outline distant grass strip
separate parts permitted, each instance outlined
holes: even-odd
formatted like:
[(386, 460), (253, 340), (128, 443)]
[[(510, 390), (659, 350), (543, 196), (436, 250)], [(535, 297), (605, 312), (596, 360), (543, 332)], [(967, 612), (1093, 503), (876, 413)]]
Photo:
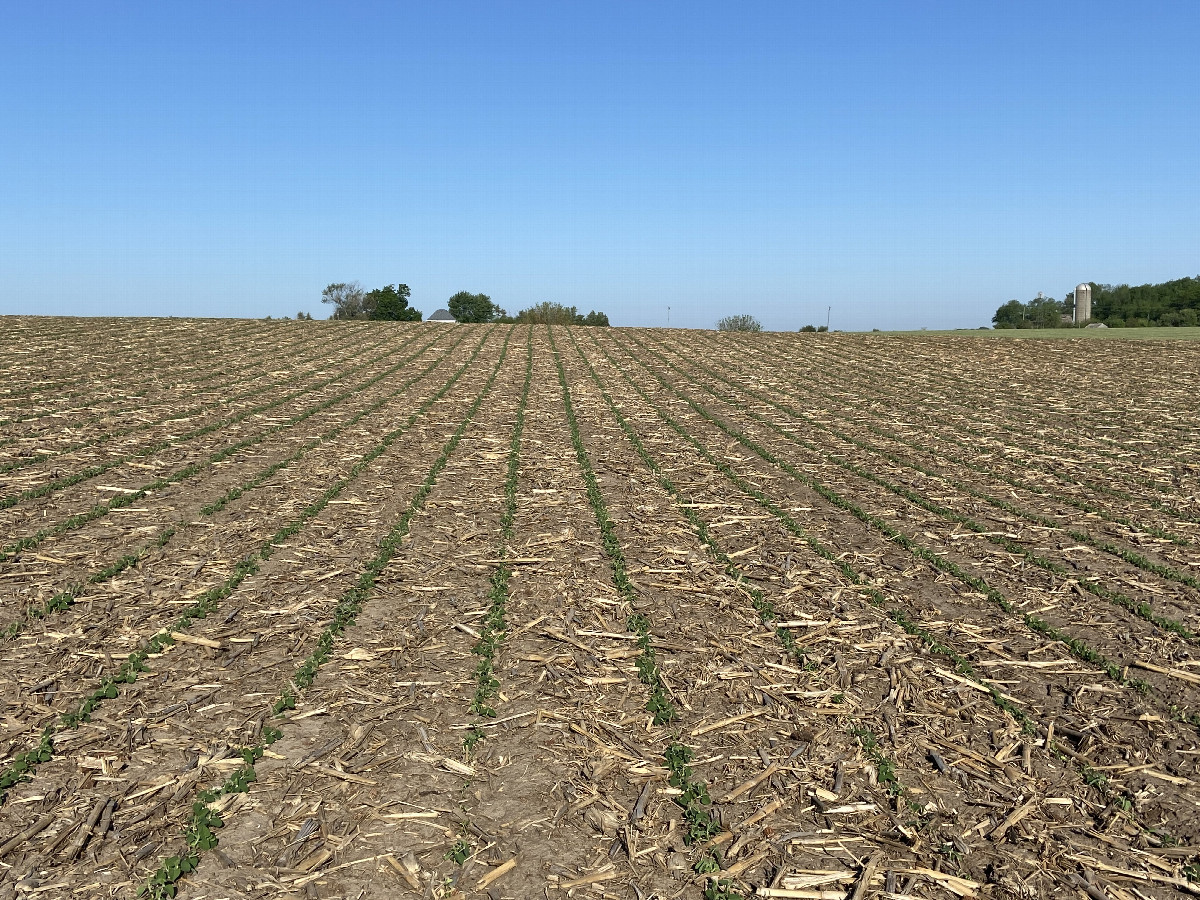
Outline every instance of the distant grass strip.
[(91, 714), (103, 701), (117, 697), (119, 685), (135, 682), (140, 673), (147, 670), (146, 659), (174, 643), (171, 632), (183, 631), (195, 621), (206, 617), (248, 577), (258, 572), (261, 562), (270, 558), (280, 544), (300, 531), (380, 456), (430, 408), (447, 393), (474, 361), (483, 343), (435, 394), (418, 406), (401, 426), (389, 432), (351, 468), (347, 475), (337, 481), (289, 523), (264, 542), (259, 550), (243, 558), (224, 581), (200, 595), (171, 626), (162, 629), (147, 641), (146, 646), (130, 654), (116, 673), (102, 680), (96, 689), (70, 712), (59, 715), (44, 729), (38, 747), (16, 757), (14, 762), (0, 772), (0, 805), (4, 802), (9, 787), (30, 777), (38, 764), (52, 758), (54, 751), (53, 738), (59, 732), (76, 728), (90, 719)]
[[(299, 666), (271, 707), (277, 717), (294, 708), (298, 697), (294, 689), (303, 690), (311, 686), (319, 669), (329, 660), (335, 641), (352, 625), (374, 591), (377, 580), (399, 550), (410, 529), (412, 520), (422, 509), (438, 478), (489, 394), (506, 356), (513, 329), (508, 329), (494, 368), (464, 417), (444, 444), (439, 455), (395, 524), (379, 544), (380, 549), (366, 564), (357, 582), (342, 594), (334, 610), (332, 620), (321, 633), (312, 652)], [(186, 852), (164, 860), (138, 893), (154, 900), (175, 897), (179, 880), (199, 865), (201, 853), (217, 845), (219, 838), (212, 832), (225, 824), (213, 804), (227, 796), (246, 791), (257, 779), (255, 765), (266, 745), (281, 736), (278, 729), (264, 730), (264, 741), (240, 751), (244, 764), (219, 786), (202, 792), (193, 806), (192, 820), (185, 831)]]

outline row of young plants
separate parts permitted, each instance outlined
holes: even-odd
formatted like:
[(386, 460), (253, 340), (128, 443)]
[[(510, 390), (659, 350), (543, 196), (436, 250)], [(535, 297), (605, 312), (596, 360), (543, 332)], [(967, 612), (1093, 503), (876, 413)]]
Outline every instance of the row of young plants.
[[(497, 546), (497, 567), (492, 576), (488, 594), (489, 606), (472, 653), (479, 657), (474, 674), (475, 693), (470, 705), (470, 712), (485, 718), (494, 718), (497, 712), (490, 704), (499, 693), (500, 683), (495, 671), (495, 657), (505, 638), (508, 628), (506, 617), (512, 566), (508, 559), (514, 531), (522, 438), (533, 372), (532, 326), (528, 328), (525, 375), (510, 440)], [(485, 730), (477, 726), (470, 730), (464, 740), (464, 747), (469, 753), (486, 735)]]
[[(1157, 463), (1155, 451), (1146, 449), (1140, 442), (1124, 443), (1106, 433), (1118, 421), (1139, 438), (1153, 438), (1157, 445), (1176, 446), (1183, 439), (1195, 440), (1196, 434), (1191, 426), (1173, 422), (1162, 416), (1143, 417), (1139, 420), (1121, 419), (1112, 409), (1104, 409), (1096, 416), (1091, 408), (1073, 409), (1068, 413), (1054, 411), (1052, 406), (1044, 403), (1045, 398), (1024, 398), (1014, 402), (1010, 392), (997, 397), (993, 395), (986, 403), (1008, 421), (977, 420), (1012, 433), (1058, 445), (1070, 451), (1079, 445), (1074, 436), (1082, 432), (1096, 442), (1109, 444), (1117, 449), (1089, 446), (1089, 452), (1126, 462), (1132, 454)], [(933, 386), (933, 405), (939, 405), (944, 397), (971, 413), (978, 413), (980, 406), (980, 391), (988, 386), (977, 378), (967, 378), (945, 368), (928, 371), (923, 387)], [(898, 374), (911, 385), (915, 379), (913, 375), (900, 373), (891, 364), (884, 374), (868, 360), (854, 359), (854, 372), (873, 383), (896, 384)], [(1093, 368), (1086, 373), (1077, 372), (1075, 376), (1056, 375), (1058, 385), (1069, 383), (1072, 377), (1084, 378), (1096, 374)], [(845, 363), (851, 358), (845, 348), (825, 347)], [(939, 383), (958, 386), (957, 400), (949, 391), (937, 391)], [(1047, 439), (1045, 430), (1051, 430), (1054, 436)], [(1159, 487), (1170, 490), (1169, 486), (1159, 482)], [(1089, 353), (1089, 365), (1096, 364)]]
[[(81, 385), (93, 387), (97, 376), (96, 372), (76, 370), (76, 375), (55, 381), (45, 381), (33, 382), (22, 388), (10, 385), (0, 391), (0, 400), (8, 401), (28, 398), (35, 394), (48, 394), (63, 388), (69, 388)], [(82, 348), (77, 344), (64, 354), (64, 338), (69, 337), (56, 328), (51, 341), (53, 347), (43, 347), (43, 357), (54, 361), (44, 371), (62, 371), (64, 355), (74, 363), (78, 360), (76, 353)], [(161, 362), (153, 353), (158, 341), (148, 339), (145, 346), (128, 346), (139, 360), (149, 360), (148, 364), (128, 374), (142, 375), (157, 371)], [(94, 348), (97, 356), (113, 356), (111, 342), (103, 340), (102, 326), (87, 322), (72, 330), (89, 337), (100, 336), (100, 346)], [(19, 344), (23, 352), (19, 354), (22, 361), (30, 356), (28, 348), (46, 338), (44, 329), (33, 329), (21, 338)], [(60, 402), (70, 397), (90, 392), (86, 390), (65, 395), (42, 399)], [(0, 365), (7, 368), (6, 361), (0, 361)], [(9, 424), (5, 420), (0, 420), (0, 425)], [(232, 332), (232, 327), (222, 330)]]
[[(955, 673), (968, 680), (985, 693), (1000, 712), (1011, 717), (1026, 735), (1048, 737), (1048, 731), (1015, 700), (999, 691), (992, 683), (977, 672), (969, 659), (955, 650), (935, 634), (912, 619), (904, 607), (878, 589), (869, 578), (856, 570), (846, 559), (845, 554), (835, 552), (812, 535), (787, 512), (755, 485), (741, 476), (723, 459), (716, 456), (659, 406), (633, 377), (593, 336), (592, 342), (660, 420), (695, 450), (699, 457), (721, 472), (731, 484), (775, 517), (790, 533), (801, 541), (816, 555), (835, 567), (870, 605), (879, 609), (930, 653), (946, 659)], [(1052, 742), (1047, 749), (1061, 760), (1073, 762), (1083, 782), (1097, 790), (1101, 797), (1147, 833), (1161, 840), (1162, 832), (1145, 825), (1137, 819), (1132, 796), (1114, 789), (1109, 779), (1081, 760), (1080, 756)]]
[(509, 328), (500, 350), (496, 364), (464, 417), (444, 444), (425, 477), (390, 531), (379, 541), (379, 551), (365, 564), (357, 581), (340, 596), (331, 620), (317, 638), (314, 649), (293, 673), (270, 706), (270, 710), (280, 722), (280, 728), (264, 728), (260, 741), (241, 749), (242, 765), (220, 785), (200, 793), (192, 808), (191, 820), (185, 828), (181, 852), (161, 860), (158, 867), (144, 884), (139, 894), (157, 900), (176, 897), (179, 880), (198, 867), (202, 853), (218, 845), (217, 830), (224, 825), (217, 804), (233, 795), (246, 792), (257, 779), (255, 766), (266, 747), (278, 739), (287, 723), (286, 712), (295, 708), (300, 692), (311, 686), (319, 670), (329, 659), (336, 641), (352, 625), (373, 593), (379, 577), (400, 549), (409, 532), (412, 520), (422, 510), (440, 475), (490, 393), (507, 354), (512, 332)]
[[(170, 436), (133, 452), (89, 466), (75, 473), (57, 478), (0, 499), (0, 510), (8, 509), (20, 503), (44, 497), (99, 475), (129, 462), (153, 456), (163, 450), (230, 427), (288, 403), (293, 400), (321, 390), (332, 384), (387, 360), (394, 351), (386, 351), (363, 363), (343, 370), (310, 386), (277, 399), (180, 434)], [(373, 350), (388, 343), (386, 338), (371, 345), (367, 350)], [(267, 387), (280, 387), (278, 383)]]
[[(806, 383), (810, 396), (796, 393), (796, 381), (782, 382), (776, 378), (766, 382), (760, 371), (756, 376), (760, 382), (767, 384), (775, 397), (786, 397), (797, 402), (812, 402), (812, 396), (818, 396), (827, 402), (821, 405), (822, 411), (851, 425), (865, 429), (879, 437), (911, 448), (924, 456), (944, 460), (990, 478), (994, 478), (1020, 490), (1042, 496), (1108, 522), (1182, 546), (1192, 546), (1194, 542), (1185, 537), (1162, 528), (1152, 523), (1139, 523), (1088, 501), (1051, 491), (1041, 486), (980, 464), (977, 460), (938, 449), (842, 412), (843, 403), (836, 397)], [(746, 373), (736, 366), (709, 354), (708, 358), (723, 369), (744, 377)], [(878, 421), (889, 424), (887, 417), (869, 407), (855, 406), (855, 413), (865, 413)], [(743, 382), (733, 380), (706, 369), (717, 378), (746, 391)], [(943, 440), (969, 450), (971, 445), (943, 435)], [(814, 420), (809, 424), (822, 425)]]
[[(199, 377), (183, 382), (193, 389), (213, 379), (236, 374), (261, 364), (253, 363), (210, 369), (202, 365), (212, 354), (229, 348), (230, 340), (226, 337), (220, 340), (212, 339), (182, 357), (174, 357), (165, 362), (157, 359), (133, 368), (121, 368), (122, 384), (114, 384), (109, 375), (102, 375), (108, 398), (98, 397), (95, 391), (95, 373), (88, 378), (88, 389), (41, 401), (51, 405), (40, 411), (0, 418), (0, 428), (51, 417), (61, 418), (65, 414), (92, 409), (106, 402), (122, 402), (127, 404), (70, 421), (70, 427), (76, 429), (107, 418), (115, 418), (144, 408), (148, 390), (146, 384), (147, 376), (174, 376), (179, 367), (189, 372), (193, 368), (204, 373)], [(31, 436), (28, 432), (12, 434), (0, 441), (0, 447), (7, 446), (18, 441), (27, 439)], [(33, 436), (41, 437), (57, 429), (48, 427)], [(134, 352), (132, 356), (143, 362), (144, 357)], [(286, 352), (286, 348), (278, 348), (280, 352)]]
[[(466, 340), (465, 330), (454, 343), (421, 371), (363, 409), (354, 416), (308, 441), (295, 451), (261, 470), (240, 484), (228, 489), (219, 497), (200, 508), (200, 516), (210, 517), (221, 511), (229, 504), (260, 487), (282, 470), (289, 467), (314, 448), (333, 439), (399, 396), (438, 367)], [(27, 606), (24, 620), (16, 620), (0, 631), (0, 641), (16, 639), (30, 622), (40, 620), (71, 607), (93, 586), (105, 583), (126, 570), (137, 565), (153, 551), (166, 546), (178, 533), (203, 527), (200, 520), (192, 520), (166, 526), (152, 539), (133, 552), (125, 554), (113, 563), (89, 575), (84, 583), (71, 585), (42, 603)], [(424, 345), (386, 372), (382, 373), (355, 391), (341, 396), (355, 396), (372, 383), (379, 381), (423, 355), (437, 339)], [(486, 339), (486, 334), (475, 349), (477, 354)]]
[[(1180, 521), (1200, 523), (1200, 514), (1191, 512), (1153, 497), (1139, 496), (1113, 486), (1109, 483), (1074, 475), (1064, 469), (1061, 458), (1056, 458), (1046, 461), (1017, 447), (1012, 448), (1028, 454), (1024, 464), (1026, 468), (1037, 469), (1060, 482), (1081, 487), (1091, 494), (1101, 494), (1128, 502), (1146, 505)], [(924, 414), (932, 421), (938, 421), (956, 430), (963, 431), (978, 438), (994, 440), (987, 432), (964, 425), (956, 419), (947, 418), (936, 410)], [(938, 437), (970, 451), (979, 451), (976, 445), (939, 430)], [(875, 399), (894, 407), (897, 401), (895, 394), (876, 391)], [(846, 400), (809, 386), (833, 403), (845, 403)], [(848, 388), (860, 400), (864, 395), (861, 387)], [(863, 406), (861, 402), (854, 405), (856, 409), (863, 408), (875, 416), (868, 406)], [(1063, 448), (1064, 452), (1073, 453), (1078, 448), (1072, 446)], [(836, 374), (827, 371), (825, 377), (836, 379)]]
[[(1112, 789), (1107, 778), (1087, 763), (1080, 762), (1077, 755), (1065, 754), (1059, 749), (1051, 748), (1062, 758), (1068, 755), (1075, 761), (1084, 782), (1100, 791), (1105, 800), (1127, 814), (1133, 814), (1133, 799), (1126, 793), (1117, 792)], [(1094, 651), (1082, 642), (1070, 643), (1074, 639), (1056, 635), (1048, 625), (1044, 629), (1037, 626), (1042, 622), (1034, 616), (1032, 623), (1026, 622), (1034, 631), (1063, 643), (1079, 658), (1088, 661), (1087, 656)], [(921, 637), (932, 648), (937, 642), (927, 632), (915, 627), (906, 615), (897, 616), (894, 610), (889, 610), (889, 615), (911, 634)], [(1146, 682), (1134, 679), (1128, 679), (1121, 670), (1101, 665), (1102, 669), (1112, 678), (1146, 693), (1150, 690)], [(1187, 712), (1172, 705), (1168, 710), (1169, 718), (1200, 729), (1200, 714)], [(1017, 708), (1011, 698), (1004, 697), (988, 685), (994, 703), (1015, 716), (1024, 725), (1031, 720), (1024, 717), (1017, 717), (1014, 712)], [(970, 667), (967, 661), (959, 657), (962, 664), (956, 667), (959, 673), (978, 682), (978, 676), (969, 673)], [(1135, 824), (1144, 831), (1160, 840), (1164, 834), (1159, 830), (1145, 825), (1135, 820)], [(695, 405), (655, 374), (668, 390), (674, 393), (695, 409)], [(726, 465), (725, 474), (733, 480), (737, 477)], [(700, 444), (689, 437), (685, 432), (681, 432), (699, 449)], [(1045, 734), (1045, 728), (1037, 728), (1038, 733)], [(775, 507), (775, 513), (778, 517), (782, 511)], [(751, 487), (746, 484), (742, 484), (744, 490)], [(949, 650), (942, 644), (942, 650)], [(882, 595), (878, 595), (877, 599), (882, 600)], [(629, 375), (622, 370), (628, 380)], [(768, 462), (776, 462), (772, 457)], [(1023, 612), (1021, 617), (1028, 617)], [(649, 370), (645, 364), (638, 362)]]
[[(610, 412), (642, 461), (672, 498), (679, 513), (686, 519), (699, 540), (713, 559), (722, 565), (727, 576), (746, 594), (764, 626), (773, 631), (781, 647), (792, 661), (802, 665), (806, 664), (804, 652), (797, 644), (790, 630), (778, 624), (778, 614), (772, 601), (764, 595), (738, 567), (712, 536), (707, 524), (697, 512), (695, 504), (682, 493), (653, 457), (614, 401), (572, 333), (570, 337), (578, 355)], [(844, 725), (847, 733), (857, 741), (875, 768), (878, 782), (892, 799), (903, 797), (920, 824), (924, 811), (908, 794), (896, 773), (896, 762), (888, 756), (871, 731), (860, 723)], [(684, 789), (687, 780), (686, 762), (690, 760), (690, 751), (684, 748), (676, 759), (667, 758), (672, 772), (671, 785)], [(684, 763), (684, 772), (678, 774), (677, 766)], [(715, 857), (705, 863), (711, 867), (716, 862)]]
[[(858, 383), (865, 382), (873, 387), (881, 382), (900, 390), (910, 403), (928, 409), (931, 405), (944, 417), (946, 405), (960, 407), (963, 418), (987, 427), (978, 428), (958, 420), (958, 427), (977, 437), (995, 439), (995, 434), (989, 428), (1013, 436), (1033, 447), (1038, 443), (1056, 446), (1055, 453), (1072, 452), (1078, 450), (1078, 441), (1055, 434), (1047, 434), (1047, 430), (1059, 431), (1058, 425), (1047, 425), (1040, 429), (1005, 420), (1008, 404), (994, 402), (988, 407), (998, 414), (986, 419), (978, 415), (980, 385), (972, 382), (966, 394), (969, 399), (959, 400), (949, 391), (938, 392), (933, 398), (915, 399), (919, 391), (928, 387), (927, 379), (947, 378), (944, 374), (929, 369), (920, 384), (914, 384), (915, 379), (890, 366), (887, 373), (872, 372), (869, 360), (849, 356), (837, 348), (825, 347), (826, 352), (843, 362), (842, 370), (850, 369)], [(1094, 444), (1107, 439), (1089, 435), (1094, 440), (1087, 453), (1126, 463), (1131, 452), (1142, 454), (1142, 449), (1121, 446), (1114, 451)], [(1170, 486), (1132, 473), (1123, 473), (1121, 477), (1159, 492), (1174, 493)], [(1040, 415), (1034, 404), (1021, 406), (1021, 416), (1034, 419)], [(1077, 417), (1071, 424), (1071, 431), (1078, 434), (1082, 424)], [(957, 376), (948, 376), (953, 381)]]
[(613, 417), (641, 460), (659, 484), (671, 497), (678, 511), (688, 523), (700, 542), (714, 559), (722, 566), (725, 573), (748, 597), (764, 626), (774, 631), (781, 644), (794, 662), (801, 664), (805, 662), (803, 650), (798, 646), (791, 631), (778, 625), (779, 614), (774, 604), (740, 569), (733, 558), (722, 549), (711, 533), (707, 524), (693, 505), (653, 457), (609, 393), (571, 331), (569, 337), (579, 358)]
[(693, 448), (699, 457), (714, 467), (735, 487), (771, 514), (795, 537), (804, 543), (812, 553), (834, 566), (849, 583), (872, 605), (883, 609), (911, 635), (921, 638), (923, 644), (953, 662), (955, 671), (970, 678), (988, 693), (995, 705), (1023, 723), (1027, 720), (1013, 704), (993, 686), (975, 673), (968, 660), (956, 653), (929, 632), (921, 630), (878, 589), (870, 579), (859, 572), (846, 560), (845, 554), (837, 553), (811, 534), (790, 514), (750, 481), (738, 474), (726, 460), (715, 455), (677, 421), (659, 407), (636, 379), (593, 338), (593, 343), (661, 421)]
[(1121, 667), (1081, 639), (1063, 631), (1039, 616), (1020, 609), (983, 578), (968, 572), (952, 560), (918, 542), (888, 522), (866, 511), (830, 488), (813, 476), (805, 473), (756, 442), (744, 432), (712, 414), (708, 409), (677, 388), (650, 367), (639, 361), (667, 390), (685, 403), (699, 416), (766, 462), (777, 467), (798, 482), (808, 487), (832, 505), (850, 514), (911, 554), (939, 571), (952, 576), (984, 597), (1007, 614), (1015, 617), (1033, 631), (1062, 644), (1077, 658), (1097, 667), (1116, 683), (1134, 688), (1143, 693), (1152, 693), (1150, 685), (1142, 679), (1129, 678)]
[[(648, 617), (637, 609), (639, 601), (636, 589), (629, 577), (626, 560), (598, 483), (589, 453), (584, 445), (562, 359), (554, 338), (553, 328), (546, 326), (557, 370), (571, 442), (586, 486), (588, 501), (600, 531), (603, 550), (618, 594), (631, 608), (625, 625), (635, 636), (640, 653), (635, 662), (639, 677), (651, 693), (646, 706), (655, 726), (666, 726), (677, 718), (677, 713), (663, 682), (652, 643), (653, 635)], [(693, 778), (688, 764), (694, 757), (693, 751), (676, 736), (664, 751), (664, 758), (670, 773), (670, 784), (682, 792), (672, 798), (682, 811), (684, 841), (690, 848), (704, 844), (723, 830), (704, 782)], [(702, 850), (693, 867), (698, 874), (708, 875), (721, 870), (720, 862), (712, 848)], [(727, 882), (710, 880), (705, 896), (733, 900), (742, 896), (733, 892)]]
[[(229, 335), (214, 337), (206, 332), (204, 342), (198, 346), (188, 342), (186, 354), (171, 354), (164, 358), (149, 356), (134, 349), (122, 349), (122, 358), (119, 374), (92, 371), (81, 383), (88, 385), (86, 389), (40, 400), (48, 408), (26, 414), (0, 419), (0, 428), (54, 416), (61, 418), (64, 413), (91, 409), (107, 402), (126, 402), (128, 406), (99, 411), (87, 418), (71, 421), (71, 427), (75, 428), (102, 419), (143, 408), (150, 390), (149, 382), (167, 382), (172, 389), (184, 385), (197, 387), (215, 379), (258, 367), (262, 362), (241, 363), (214, 368), (205, 364), (217, 353), (228, 354), (232, 359), (231, 347), (263, 330), (259, 328), (235, 340)], [(186, 373), (199, 372), (197, 377), (181, 380), (177, 373), (181, 369)], [(29, 435), (18, 434), (3, 441), (0, 446)], [(110, 349), (106, 346), (96, 356), (112, 357)], [(98, 396), (96, 390), (98, 380), (103, 383), (104, 393)], [(137, 365), (128, 365), (126, 360), (137, 360)], [(288, 352), (286, 345), (279, 349), (281, 354)]]
[[(1066, 567), (1039, 554), (963, 514), (934, 502), (904, 486), (896, 484), (802, 438), (790, 428), (756, 412), (733, 396), (721, 393), (693, 376), (659, 354), (660, 358), (676, 372), (716, 399), (738, 409), (763, 426), (858, 477), (876, 484), (913, 504), (946, 520), (960, 524), (994, 544), (1061, 579), (1070, 579), (1074, 575)], [(950, 484), (999, 508), (1049, 529), (1065, 533), (1080, 542), (1099, 549), (1167, 580), (1200, 589), (1200, 581), (1187, 574), (1151, 561), (1140, 555), (1072, 528), (1065, 527), (1046, 517), (1031, 513), (932, 471), (905, 461), (821, 423), (750, 388), (735, 385), (740, 392), (810, 425), (878, 455), (897, 465), (905, 466)], [(1098, 578), (1079, 578), (1076, 583), (1083, 589), (1193, 643), (1200, 643), (1200, 638), (1182, 623), (1156, 613), (1148, 603), (1134, 599), (1101, 583)], [(696, 366), (708, 372), (701, 363)]]
[[(35, 548), (47, 539), (75, 530), (117, 509), (130, 506), (150, 494), (170, 485), (184, 481), (247, 448), (261, 443), (279, 432), (284, 431), (337, 404), (393, 373), (402, 366), (403, 362), (391, 366), (362, 383), (316, 404), (303, 412), (268, 427), (172, 473), (155, 479), (130, 493), (121, 494), (82, 513), (75, 514), (53, 525), (44, 527), (33, 533), (0, 548), (0, 562), (8, 561), (21, 552)], [(316, 387), (300, 392), (307, 393), (389, 357), (393, 354), (388, 352), (366, 364), (332, 377)], [(287, 398), (271, 406), (285, 402)], [(406, 342), (400, 349), (412, 342)]]
[[(123, 437), (170, 423), (190, 419), (217, 407), (228, 406), (261, 395), (279, 387), (283, 381), (270, 381), (264, 384), (231, 396), (223, 395), (212, 401), (184, 410), (176, 410), (160, 417), (123, 428), (104, 432), (92, 438), (54, 450), (14, 459), (0, 465), (0, 475), (86, 449), (90, 449)], [(233, 384), (244, 385), (248, 383), (244, 376), (246, 369), (265, 368), (278, 362), (273, 359), (264, 362), (259, 362), (208, 375), (203, 380), (217, 377), (222, 374), (233, 375)], [(302, 367), (327, 358), (328, 348), (321, 345), (317, 350), (296, 361), (294, 367)], [(103, 414), (90, 420), (72, 422), (72, 428), (77, 429), (90, 422), (113, 414)], [(145, 412), (146, 406), (134, 407), (140, 412)]]
[(196, 598), (172, 625), (162, 628), (140, 648), (129, 655), (116, 672), (102, 679), (93, 691), (70, 711), (55, 717), (44, 729), (37, 747), (17, 756), (12, 764), (0, 772), (0, 805), (4, 802), (9, 787), (30, 777), (37, 766), (54, 756), (54, 736), (65, 730), (71, 730), (90, 720), (91, 714), (103, 701), (116, 698), (119, 685), (134, 683), (147, 668), (146, 659), (174, 643), (171, 632), (184, 632), (195, 620), (207, 618), (248, 577), (258, 572), (261, 565), (273, 555), (278, 546), (303, 529), (353, 482), (426, 412), (449, 391), (474, 361), (483, 342), (438, 391), (418, 406), (400, 426), (388, 432), (371, 449), (364, 453), (350, 470), (307, 506), (287, 525), (279, 529), (254, 552), (241, 559), (225, 579)]

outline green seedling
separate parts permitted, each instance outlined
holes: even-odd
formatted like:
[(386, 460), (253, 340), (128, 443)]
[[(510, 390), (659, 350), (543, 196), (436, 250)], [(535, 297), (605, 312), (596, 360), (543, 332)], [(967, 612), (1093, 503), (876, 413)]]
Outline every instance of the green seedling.
[(460, 866), (466, 862), (472, 854), (472, 848), (469, 842), (464, 838), (460, 838), (456, 842), (445, 854), (445, 858)]

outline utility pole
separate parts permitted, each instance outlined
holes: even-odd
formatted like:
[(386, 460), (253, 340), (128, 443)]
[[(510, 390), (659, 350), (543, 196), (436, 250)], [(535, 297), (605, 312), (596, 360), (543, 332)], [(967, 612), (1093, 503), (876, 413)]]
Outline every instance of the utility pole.
[(829, 329), (830, 319), (831, 306), (827, 306), (827, 316), (826, 331), (828, 332)]
[(668, 304), (667, 309), (667, 328), (670, 328), (670, 307)]

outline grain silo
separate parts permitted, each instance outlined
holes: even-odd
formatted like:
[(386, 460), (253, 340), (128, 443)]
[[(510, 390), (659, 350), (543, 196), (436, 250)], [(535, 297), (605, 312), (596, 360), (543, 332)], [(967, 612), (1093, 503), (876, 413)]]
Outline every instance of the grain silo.
[(1090, 283), (1083, 283), (1076, 286), (1074, 297), (1075, 297), (1074, 305), (1075, 323), (1080, 324), (1084, 323), (1091, 319), (1092, 313), (1092, 291)]

